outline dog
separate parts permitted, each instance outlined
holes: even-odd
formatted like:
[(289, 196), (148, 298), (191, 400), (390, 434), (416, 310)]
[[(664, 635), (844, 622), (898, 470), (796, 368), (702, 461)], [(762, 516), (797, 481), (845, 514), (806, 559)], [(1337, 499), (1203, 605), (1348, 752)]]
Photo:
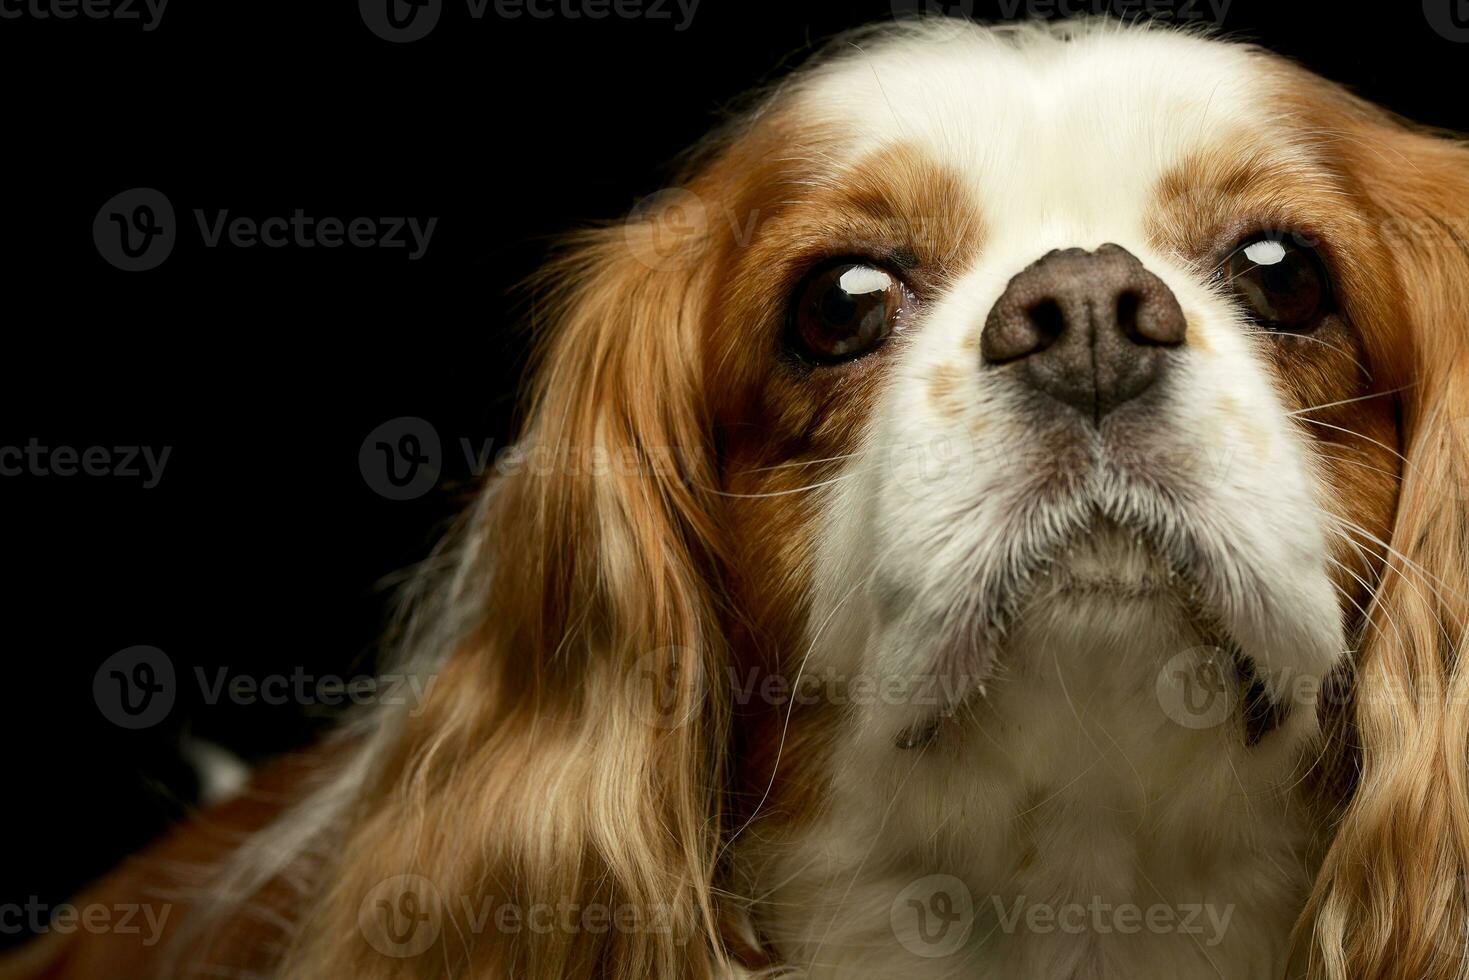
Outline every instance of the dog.
[(620, 223), (573, 236), (539, 280), (540, 344), (521, 437), (411, 589), (394, 669), (435, 680), (423, 705), (369, 710), (312, 752), (259, 776), (252, 791), (173, 834), (88, 893), (94, 904), (174, 896), (166, 940), (146, 949), (131, 936), (54, 935), (23, 955), (28, 976), (184, 974), (310, 978), (1025, 978), (1107, 980), (1451, 978), (1469, 969), (1469, 668), (1464, 662), (1469, 586), (1469, 151), (1402, 121), (1267, 51), (1190, 32), (1093, 20), (999, 28), (943, 19), (893, 23), (843, 37), (691, 153), (683, 177)]

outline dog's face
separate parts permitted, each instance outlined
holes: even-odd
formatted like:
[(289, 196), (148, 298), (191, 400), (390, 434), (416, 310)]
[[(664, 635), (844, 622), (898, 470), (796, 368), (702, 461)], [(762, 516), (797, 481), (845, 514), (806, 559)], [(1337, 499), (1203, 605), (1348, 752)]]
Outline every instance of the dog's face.
[[(736, 962), (840, 976), (1112, 976), (1262, 976), (1284, 972), (1290, 920), (1300, 915), (1313, 976), (1440, 975), (1462, 959), (1469, 854), (1461, 658), (1469, 544), (1461, 431), (1469, 293), (1469, 169), (1462, 149), (1409, 128), (1267, 53), (1169, 32), (1090, 25), (1009, 33), (931, 22), (863, 35), (796, 75), (700, 155), (685, 184), (618, 228), (588, 233), (548, 272), (549, 328), (518, 459), (481, 499), (438, 631), (411, 662), (444, 665), (430, 705), (386, 736), (378, 771), (402, 792), (380, 792), (342, 850), (351, 854), (294, 960), (298, 973), (377, 964), (372, 951), (309, 937), (350, 935), (360, 899), (389, 874), (428, 874), (446, 896), (476, 895), (491, 881), (517, 901), (671, 908), (670, 928), (586, 937), (473, 935), (454, 962), (533, 977), (731, 976)], [(1016, 902), (1205, 906), (1233, 924), (1219, 948), (1189, 932), (1015, 935), (1003, 924)], [(908, 908), (944, 911), (971, 908), (955, 946), (934, 950)]]
[[(1392, 247), (1357, 182), (1374, 178), (1342, 170), (1334, 133), (1314, 130), (1285, 69), (1252, 52), (1162, 32), (1095, 32), (1067, 41), (930, 30), (821, 69), (791, 97), (781, 169), (736, 206), (753, 240), (724, 254), (708, 370), (725, 451), (724, 474), (746, 556), (736, 563), (764, 594), (787, 585), (787, 653), (837, 671), (922, 678), (941, 701), (963, 700), (1016, 665), (1000, 662), (1006, 636), (1029, 620), (1105, 597), (1114, 609), (1179, 610), (1205, 638), (1233, 651), (1284, 713), (1347, 656), (1346, 630), (1378, 565), (1345, 529), (1387, 539), (1401, 466), (1394, 394), (1413, 355)], [(895, 711), (877, 724), (892, 741), (926, 719)], [(1131, 628), (1126, 619), (1095, 609), (1094, 626)]]
[(1119, 591), (1143, 599), (1187, 596), (1282, 697), (1287, 677), (1324, 677), (1344, 656), (1343, 614), (1371, 572), (1340, 530), (1346, 521), (1385, 539), (1396, 496), (1398, 438), (1391, 396), (1412, 342), (1394, 305), (1392, 252), (1308, 117), (1290, 115), (1287, 77), (1259, 55), (1164, 32), (1097, 32), (1066, 42), (1036, 36), (1021, 44), (974, 32), (932, 31), (846, 58), (806, 79), (773, 127), (791, 126), (771, 173), (736, 202), (719, 202), (753, 239), (720, 255), (717, 318), (705, 363), (717, 415), (732, 513), (752, 554), (740, 563), (761, 589), (789, 582), (808, 602), (788, 601), (808, 639), (829, 624), (815, 656), (885, 673), (941, 674), (958, 695), (994, 676), (1004, 635), (1037, 592)]

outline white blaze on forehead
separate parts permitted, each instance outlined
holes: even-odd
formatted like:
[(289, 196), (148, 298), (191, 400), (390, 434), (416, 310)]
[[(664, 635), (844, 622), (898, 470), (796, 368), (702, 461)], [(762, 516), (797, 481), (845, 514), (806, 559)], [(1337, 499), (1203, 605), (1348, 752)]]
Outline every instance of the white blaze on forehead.
[(1037, 229), (1037, 236), (1088, 248), (1103, 243), (1087, 237), (1115, 234), (1118, 216), (1140, 220), (1158, 178), (1197, 151), (1218, 146), (1223, 133), (1266, 125), (1270, 114), (1262, 111), (1256, 58), (1246, 49), (1166, 30), (1121, 30), (1114, 24), (1073, 25), (1071, 41), (1044, 27), (996, 31), (943, 20), (913, 25), (856, 45), (851, 53), (814, 72), (797, 90), (802, 112), (843, 132), (846, 142), (840, 153), (850, 165), (894, 143), (913, 145), (950, 169), (972, 193), (993, 237), (1007, 234), (1007, 226)]

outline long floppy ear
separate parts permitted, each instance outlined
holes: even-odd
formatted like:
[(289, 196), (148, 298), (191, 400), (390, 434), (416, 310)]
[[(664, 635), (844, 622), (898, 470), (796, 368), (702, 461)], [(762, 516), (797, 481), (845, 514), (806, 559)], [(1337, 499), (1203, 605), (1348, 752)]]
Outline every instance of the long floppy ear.
[(555, 294), (525, 431), (514, 452), (502, 457), (470, 531), (488, 558), (469, 570), (467, 637), (437, 670), (432, 694), (385, 753), (367, 761), (372, 771), (312, 915), (303, 923), (282, 975), (307, 980), (323, 977), (648, 978), (701, 978), (723, 973), (712, 881), (717, 848), (726, 724), (709, 689), (722, 675), (722, 652), (711, 609), (717, 538), (704, 495), (715, 483), (699, 370), (699, 219), (679, 211), (698, 203), (674, 198), (636, 222), (582, 235), (544, 277), (545, 291)]
[(1349, 134), (1342, 142), (1356, 179), (1375, 212), (1377, 235), (1400, 281), (1355, 284), (1397, 297), (1399, 324), (1378, 324), (1380, 355), (1402, 360), (1401, 432), (1404, 457), (1399, 500), (1390, 540), (1365, 543), (1386, 559), (1357, 658), (1348, 755), (1355, 783), (1335, 828), (1308, 914), (1314, 928), (1311, 976), (1323, 980), (1459, 978), (1469, 966), (1469, 651), (1465, 647), (1469, 610), (1469, 148), (1410, 129), (1356, 103), (1340, 98), (1330, 131)]

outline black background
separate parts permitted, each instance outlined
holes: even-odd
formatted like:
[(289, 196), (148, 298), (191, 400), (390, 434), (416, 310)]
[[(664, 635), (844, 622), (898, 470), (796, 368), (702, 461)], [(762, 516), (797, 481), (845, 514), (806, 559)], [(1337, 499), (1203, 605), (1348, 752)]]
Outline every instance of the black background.
[[(423, 557), (473, 476), (460, 444), (505, 446), (524, 357), (514, 286), (538, 266), (551, 236), (595, 219), (615, 218), (668, 180), (665, 162), (707, 130), (730, 101), (839, 30), (893, 15), (893, 4), (701, 0), (688, 26), (670, 1), (670, 18), (499, 17), (470, 18), (465, 0), (447, 0), (435, 30), (415, 43), (389, 43), (370, 32), (354, 2), (238, 3), (174, 0), (151, 32), (137, 19), (0, 18), (0, 123), (9, 178), (1, 234), (6, 307), (0, 381), (0, 446), (172, 447), (159, 486), (126, 477), (0, 476), (0, 545), (4, 556), (5, 670), (0, 676), (7, 764), (0, 902), (59, 901), (182, 813), (195, 790), (175, 746), (188, 730), (256, 759), (303, 744), (325, 716), (307, 705), (205, 704), (192, 668), (252, 675), (367, 671), (386, 607), (383, 579)], [(1223, 29), (1265, 43), (1413, 118), (1469, 130), (1464, 93), (1469, 44), (1436, 31), (1419, 0), (1366, 5), (1231, 2)], [(426, 255), (410, 262), (406, 249), (203, 247), (193, 209), (261, 219), (274, 216), (439, 218)], [(109, 724), (92, 697), (92, 676), (110, 654), (139, 643), (165, 650), (180, 673), (179, 700), (165, 722), (136, 733)], [(158, 269), (128, 274), (108, 265), (92, 242), (92, 221), (109, 197), (136, 186), (162, 190), (178, 213), (178, 245)], [(446, 474), (436, 490), (410, 502), (385, 499), (364, 481), (357, 452), (373, 427), (403, 415), (425, 418), (442, 438)], [(1035, 1), (1031, 10), (1092, 7), (1092, 0)], [(976, 15), (996, 20), (1011, 3), (971, 3)]]

